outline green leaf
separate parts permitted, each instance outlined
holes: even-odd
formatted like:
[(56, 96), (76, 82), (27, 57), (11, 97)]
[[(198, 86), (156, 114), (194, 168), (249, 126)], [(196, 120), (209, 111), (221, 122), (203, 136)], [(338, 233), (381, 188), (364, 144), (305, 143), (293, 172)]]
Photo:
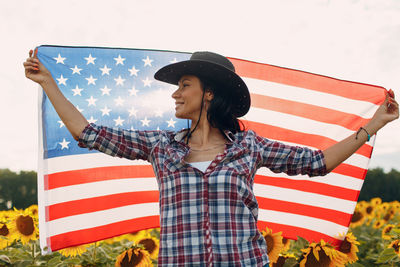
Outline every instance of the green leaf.
[(289, 258), (285, 260), (285, 262), (282, 267), (293, 267), (298, 265), (298, 263), (296, 259), (294, 258)]
[(10, 258), (5, 255), (0, 255), (0, 261), (10, 264), (11, 262)]
[(58, 256), (53, 258), (48, 261), (48, 265), (49, 267), (53, 267), (57, 265), (61, 262), (61, 256)]
[(68, 258), (64, 260), (64, 263), (71, 264), (77, 264), (81, 263), (81, 260), (78, 258)]
[(386, 249), (382, 251), (382, 252), (379, 256), (376, 262), (377, 263), (386, 263), (388, 262), (395, 257), (397, 257), (397, 255), (394, 250), (393, 248), (386, 248)]
[(365, 267), (365, 266), (359, 263), (355, 262), (356, 263), (353, 263), (347, 266), (352, 267)]

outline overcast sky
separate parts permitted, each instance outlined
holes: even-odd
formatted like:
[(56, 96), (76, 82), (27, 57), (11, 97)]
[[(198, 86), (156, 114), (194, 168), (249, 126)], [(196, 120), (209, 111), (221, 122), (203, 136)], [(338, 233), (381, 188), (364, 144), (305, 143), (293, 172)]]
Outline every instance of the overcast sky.
[[(29, 1), (0, 1), (1, 62), (0, 71), (1, 88), (0, 93), (0, 168), (8, 168), (14, 171), (27, 170), (37, 170), (38, 138), (38, 86), (24, 77), (22, 62), (26, 59), (29, 49), (45, 44), (60, 45), (121, 47), (172, 50), (189, 52), (209, 50), (228, 56), (297, 69), (342, 79), (379, 85), (392, 90), (400, 97), (400, 0), (332, 1), (323, 0), (263, 1), (235, 1), (231, 0), (183, 1), (170, 0), (156, 1), (76, 1)], [(393, 168), (400, 170), (400, 124), (399, 120), (379, 131), (370, 167), (381, 166), (387, 171)]]

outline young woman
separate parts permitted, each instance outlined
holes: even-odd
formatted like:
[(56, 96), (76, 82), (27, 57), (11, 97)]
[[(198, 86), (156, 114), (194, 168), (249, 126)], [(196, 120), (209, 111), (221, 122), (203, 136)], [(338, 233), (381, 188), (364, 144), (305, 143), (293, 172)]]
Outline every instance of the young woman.
[(243, 130), (238, 119), (247, 113), (250, 107), (250, 96), (246, 85), (236, 73), (233, 65), (226, 57), (210, 52), (195, 52), (189, 60), (168, 65), (159, 70), (154, 76), (158, 80), (178, 85), (177, 90), (171, 95), (175, 100), (176, 117), (191, 120), (191, 128), (177, 132), (167, 131), (128, 131), (89, 124), (82, 115), (62, 94), (48, 71), (30, 50), (29, 57), (24, 64), (26, 77), (40, 84), (51, 101), (60, 117), (74, 138), (79, 141), (79, 146), (98, 150), (112, 156), (148, 160), (152, 165), (158, 181), (160, 196), (160, 239), (159, 266), (268, 266), (268, 260), (266, 242), (257, 228), (258, 204), (253, 192), (253, 179), (257, 169), (264, 166), (275, 172), (284, 172), (290, 175), (305, 174), (312, 176), (326, 174), (355, 152), (372, 135), (389, 122), (399, 117), (398, 105), (392, 91), (388, 92), (385, 102), (380, 106), (371, 120), (357, 132), (324, 151), (290, 146), (258, 136), (255, 132)]

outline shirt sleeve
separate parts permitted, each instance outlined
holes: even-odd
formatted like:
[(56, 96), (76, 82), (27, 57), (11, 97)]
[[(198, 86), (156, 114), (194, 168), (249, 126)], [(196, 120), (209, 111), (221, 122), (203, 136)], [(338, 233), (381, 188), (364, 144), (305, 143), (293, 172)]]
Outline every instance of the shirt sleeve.
[(283, 172), (289, 175), (297, 175), (301, 174), (311, 176), (323, 176), (327, 174), (326, 166), (323, 153), (321, 150), (314, 150), (306, 147), (292, 146), (284, 144), (280, 142), (274, 141), (258, 136), (256, 136), (256, 146), (258, 147), (259, 157), (261, 163), (261, 167), (268, 167), (272, 172), (277, 173)]
[(95, 125), (91, 123), (86, 126), (79, 137), (78, 144), (80, 147), (85, 148), (94, 149), (109, 155), (129, 159), (140, 159), (149, 161), (149, 157), (153, 147), (159, 142), (160, 136), (160, 131), (148, 131), (126, 130)]

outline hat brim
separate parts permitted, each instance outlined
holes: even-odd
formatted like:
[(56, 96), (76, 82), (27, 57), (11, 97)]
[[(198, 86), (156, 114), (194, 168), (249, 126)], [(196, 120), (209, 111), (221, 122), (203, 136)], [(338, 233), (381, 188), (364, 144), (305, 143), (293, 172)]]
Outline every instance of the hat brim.
[(154, 78), (160, 81), (177, 85), (182, 76), (187, 75), (194, 75), (203, 78), (212, 83), (218, 85), (222, 85), (222, 88), (227, 88), (229, 91), (224, 92), (232, 96), (233, 111), (235, 116), (238, 117), (244, 116), (248, 111), (250, 107), (250, 95), (247, 86), (240, 76), (236, 74), (236, 73), (221, 65), (207, 61), (190, 59), (192, 60), (189, 60), (173, 63), (162, 68), (155, 73)]

